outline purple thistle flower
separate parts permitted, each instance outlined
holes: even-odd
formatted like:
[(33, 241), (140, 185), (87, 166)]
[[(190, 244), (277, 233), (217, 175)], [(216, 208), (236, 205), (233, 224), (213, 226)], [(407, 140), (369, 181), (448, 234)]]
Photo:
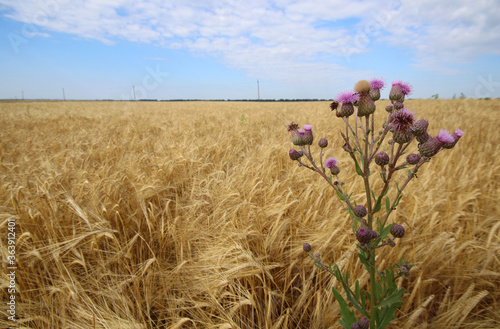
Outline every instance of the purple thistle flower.
[(396, 80), (392, 82), (392, 91), (395, 93), (397, 93), (398, 89), (403, 95), (403, 99), (404, 101), (404, 96), (411, 94), (412, 90), (412, 88), (411, 84), (404, 82), (403, 82), (400, 80)]
[(412, 112), (407, 108), (404, 107), (393, 114), (393, 119), (391, 123), (392, 126), (395, 132), (398, 131), (411, 131), (412, 126), (413, 126), (415, 120), (415, 116), (413, 112)]
[(404, 82), (403, 82), (400, 80), (396, 80), (392, 82), (393, 87), (395, 85), (399, 85), (403, 94), (407, 95), (411, 93), (412, 89), (412, 85), (408, 83)]
[(415, 116), (408, 108), (403, 108), (393, 113), (392, 118), (391, 126), (393, 129), (393, 139), (396, 143), (403, 144), (411, 141), (413, 136), (412, 131), (412, 127), (415, 121)]
[(343, 103), (354, 103), (354, 102), (359, 100), (359, 95), (355, 93), (352, 91), (346, 91), (337, 95), (337, 101)]
[(335, 158), (332, 157), (328, 158), (325, 162), (325, 167), (327, 168), (331, 168), (337, 164), (337, 160)]
[(383, 89), (385, 84), (385, 81), (381, 78), (373, 78), (370, 82), (372, 90), (373, 89)]
[(304, 135), (305, 131), (301, 129), (296, 130), (300, 133), (298, 134)]
[(401, 90), (402, 92), (405, 96), (411, 94), (412, 90), (412, 85), (408, 83), (403, 83), (401, 86)]
[(453, 135), (458, 139), (462, 137), (464, 134), (464, 132), (462, 130), (458, 129), (457, 128)]
[(437, 137), (436, 136), (437, 140), (443, 144), (452, 143), (455, 141), (454, 137), (447, 131), (443, 129), (441, 129)]
[(464, 134), (464, 133), (462, 130), (458, 129), (452, 134), (452, 136), (454, 140), (452, 143), (447, 143), (443, 144), (443, 148), (447, 149), (451, 149), (452, 148), (456, 145), (458, 141)]
[(305, 144), (310, 145), (312, 145), (313, 139), (314, 139), (312, 131), (312, 125), (304, 125), (304, 132), (303, 136)]

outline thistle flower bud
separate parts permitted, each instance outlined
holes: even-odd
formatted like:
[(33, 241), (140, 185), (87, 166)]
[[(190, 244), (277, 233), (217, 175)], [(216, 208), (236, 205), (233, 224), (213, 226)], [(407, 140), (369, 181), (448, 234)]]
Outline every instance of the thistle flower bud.
[(421, 157), (419, 154), (409, 154), (406, 159), (407, 163), (411, 165), (415, 165), (420, 161)]
[(302, 138), (302, 136), (299, 132), (298, 130), (292, 132), (292, 141), (294, 145), (304, 145)]
[(354, 209), (354, 213), (357, 217), (362, 218), (366, 216), (367, 214), (367, 209), (362, 205), (357, 205)]
[(338, 175), (340, 173), (340, 169), (335, 165), (334, 164), (331, 168), (330, 166), (330, 170), (332, 174), (333, 175)]
[(401, 265), (401, 266), (406, 268), (408, 271), (408, 275), (410, 274), (409, 272), (413, 266), (409, 264), (404, 261)]
[(417, 136), (421, 136), (425, 134), (427, 130), (429, 124), (427, 120), (423, 119), (419, 119), (421, 120), (416, 121), (412, 128), (413, 135)]
[(289, 156), (293, 161), (297, 160), (304, 155), (303, 154), (303, 153), (298, 151), (294, 149), (290, 149), (289, 152)]
[(312, 145), (313, 140), (312, 125), (304, 125), (304, 133), (303, 138), (305, 145)]
[(356, 233), (356, 237), (359, 242), (363, 244), (367, 244), (372, 240), (373, 236), (371, 230), (367, 229), (363, 227), (360, 227)]
[(335, 158), (331, 157), (325, 161), (325, 167), (330, 169), (330, 170), (333, 175), (337, 175), (340, 173), (340, 169), (336, 166), (337, 162), (337, 161)]
[(457, 137), (454, 141), (455, 142), (443, 144), (442, 148), (443, 147), (445, 149), (449, 149), (453, 148), (457, 143), (458, 141)]
[(412, 267), (413, 266), (406, 264), (408, 263), (403, 262), (400, 267), (399, 269), (401, 273), (402, 274), (408, 276), (410, 275), (410, 271)]
[(292, 136), (292, 141), (294, 145), (305, 145), (303, 138), (304, 131), (299, 129), (298, 128), (298, 124), (294, 122), (293, 122), (288, 125), (287, 130), (289, 132), (291, 132)]
[(429, 138), (426, 142), (419, 144), (419, 152), (421, 155), (429, 158), (433, 156), (438, 153), (441, 148), (443, 144), (436, 138), (438, 137), (432, 137), (434, 138)]
[(404, 96), (402, 92), (401, 91), (401, 87), (399, 84), (395, 84), (394, 81), (389, 94), (389, 99), (392, 101), (400, 101), (400, 102), (404, 101)]
[(427, 142), (431, 137), (426, 131), (425, 133), (420, 136), (417, 136), (416, 138), (418, 142), (422, 144), (423, 143)]
[(369, 329), (369, 320), (365, 317), (361, 318), (358, 322), (359, 326), (360, 329)]
[(394, 105), (392, 104), (390, 104), (386, 106), (385, 110), (390, 113), (394, 110)]
[(354, 112), (354, 107), (353, 103), (342, 103), (341, 109), (339, 113), (340, 113), (340, 117), (347, 117), (351, 116)]
[(394, 104), (394, 108), (395, 110), (399, 110), (403, 108), (404, 107), (403, 103), (396, 101)]
[(373, 240), (379, 237), (379, 235), (376, 231), (372, 230), (368, 230), (371, 238), (371, 240)]
[(393, 139), (396, 143), (403, 144), (407, 143), (412, 140), (413, 134), (410, 132), (412, 131), (394, 131), (393, 135)]
[(375, 101), (379, 100), (381, 95), (380, 94), (380, 89), (372, 89), (369, 94), (372, 100)]
[(306, 143), (304, 139), (305, 131), (300, 129), (297, 130), (293, 131), (292, 132), (292, 141), (294, 145), (303, 146), (301, 145), (306, 145)]
[(454, 137), (450, 133), (443, 129), (441, 129), (440, 133), (435, 137), (428, 140), (424, 143), (419, 145), (419, 151), (422, 155), (427, 157), (431, 157), (438, 153), (439, 151), (444, 145), (452, 143), (455, 141)]
[(395, 238), (400, 238), (404, 237), (405, 233), (405, 231), (404, 227), (398, 224), (395, 224), (391, 227), (390, 232)]
[(374, 102), (370, 96), (368, 92), (364, 94), (360, 94), (360, 96), (358, 106), (358, 111), (357, 115), (360, 117), (367, 116), (375, 112), (376, 108), (376, 106)]
[(325, 138), (321, 138), (318, 142), (318, 146), (321, 148), (326, 148), (328, 145), (328, 140)]
[(381, 153), (376, 154), (375, 159), (375, 163), (380, 166), (384, 166), (388, 164), (390, 160), (388, 155), (384, 152), (379, 152)]
[(303, 250), (306, 252), (310, 252), (312, 249), (311, 245), (308, 243), (304, 243), (303, 246)]
[(353, 329), (360, 329), (360, 327), (358, 323), (352, 323), (350, 328)]

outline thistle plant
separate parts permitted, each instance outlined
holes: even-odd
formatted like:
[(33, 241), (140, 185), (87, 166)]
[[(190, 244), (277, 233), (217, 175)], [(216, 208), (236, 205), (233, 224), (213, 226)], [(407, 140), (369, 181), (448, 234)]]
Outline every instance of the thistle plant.
[[(434, 137), (428, 132), (429, 122), (424, 119), (417, 120), (413, 111), (404, 105), (405, 97), (411, 93), (412, 85), (399, 81), (393, 81), (389, 96), (391, 104), (386, 107), (387, 117), (381, 129), (377, 131), (374, 126), (375, 102), (380, 99), (380, 92), (384, 87), (384, 79), (374, 79), (370, 81), (362, 80), (355, 84), (354, 90), (340, 93), (330, 107), (345, 124), (345, 131), (340, 132), (344, 143), (343, 149), (351, 158), (356, 171), (364, 183), (365, 195), (362, 200), (354, 200), (345, 182), (340, 180), (342, 165), (334, 157), (324, 158), (328, 142), (324, 137), (318, 141), (319, 159), (315, 159), (311, 150), (314, 140), (312, 125), (304, 125), (302, 130), (297, 123), (293, 122), (288, 125), (288, 130), (291, 134), (293, 144), (299, 148), (289, 150), (289, 157), (300, 166), (319, 174), (335, 191), (343, 208), (348, 211), (352, 220), (352, 231), (357, 243), (359, 259), (369, 273), (369, 283), (366, 289), (362, 290), (357, 279), (352, 290), (348, 271), (343, 275), (337, 265), (325, 265), (319, 253), (313, 254), (311, 245), (305, 242), (303, 249), (314, 262), (315, 266), (330, 273), (336, 277), (344, 289), (346, 300), (334, 286), (331, 290), (340, 306), (341, 318), (339, 322), (345, 328), (383, 329), (395, 318), (397, 309), (403, 304), (402, 298), (406, 289), (398, 287), (396, 280), (401, 277), (407, 279), (413, 265), (402, 259), (384, 269), (377, 268), (376, 253), (384, 248), (393, 248), (405, 237), (406, 229), (400, 224), (391, 222), (389, 218), (401, 201), (403, 191), (411, 180), (417, 177), (417, 173), (423, 165), (429, 162), (441, 151), (453, 148), (464, 133), (459, 128), (452, 134), (443, 129)], [(381, 179), (383, 184), (381, 189), (375, 191), (371, 186), (374, 179)], [(403, 170), (407, 170), (407, 175), (395, 175)], [(373, 177), (377, 170), (380, 177)], [(389, 190), (395, 188), (394, 193), (389, 194)], [(385, 205), (385, 212), (381, 211)]]

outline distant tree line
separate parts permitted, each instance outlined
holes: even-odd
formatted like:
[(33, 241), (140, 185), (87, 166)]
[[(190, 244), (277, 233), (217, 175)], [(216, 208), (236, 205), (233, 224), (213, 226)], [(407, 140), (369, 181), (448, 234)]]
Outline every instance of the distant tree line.
[(332, 100), (324, 99), (310, 99), (306, 98), (308, 99), (262, 99), (258, 100), (254, 99), (164, 99), (160, 100), (156, 99), (140, 99), (136, 101), (149, 101), (170, 102), (193, 101), (216, 101), (220, 102), (227, 101), (250, 102), (300, 102), (323, 101), (330, 101)]

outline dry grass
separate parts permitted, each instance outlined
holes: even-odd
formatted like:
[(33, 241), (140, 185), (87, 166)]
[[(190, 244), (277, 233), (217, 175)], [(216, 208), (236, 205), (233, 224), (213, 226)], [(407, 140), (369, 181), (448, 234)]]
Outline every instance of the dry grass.
[[(365, 287), (368, 279), (358, 260), (349, 221), (330, 187), (318, 176), (292, 163), (287, 156), (292, 145), (285, 126), (292, 121), (312, 124), (317, 138), (326, 136), (330, 142), (327, 155), (340, 158), (341, 176), (358, 203), (364, 203), (361, 184), (342, 149), (338, 131), (342, 125), (329, 110), (328, 103), (232, 103), (191, 102), (177, 103), (69, 102), (0, 102), (0, 244), (3, 261), (7, 255), (7, 218), (16, 218), (18, 313), (23, 328), (40, 328), (338, 328), (338, 306), (331, 292), (331, 286), (341, 287), (331, 276), (314, 268), (301, 247), (307, 241), (328, 262), (335, 262), (360, 278)], [(500, 142), (500, 102), (471, 100), (409, 100), (407, 105), (429, 121), (431, 133), (459, 128), (467, 132), (455, 148), (441, 153), (420, 171), (418, 180), (412, 181), (392, 219), (406, 226), (408, 234), (395, 249), (384, 249), (378, 261), (387, 264), (403, 257), (416, 264), (409, 281), (400, 283), (407, 288), (405, 302), (391, 328), (498, 328), (500, 324), (500, 195)], [(6, 269), (1, 274), (1, 300), (8, 300)], [(10, 326), (2, 303), (0, 327)], [(378, 110), (376, 120), (383, 120), (386, 111)]]

